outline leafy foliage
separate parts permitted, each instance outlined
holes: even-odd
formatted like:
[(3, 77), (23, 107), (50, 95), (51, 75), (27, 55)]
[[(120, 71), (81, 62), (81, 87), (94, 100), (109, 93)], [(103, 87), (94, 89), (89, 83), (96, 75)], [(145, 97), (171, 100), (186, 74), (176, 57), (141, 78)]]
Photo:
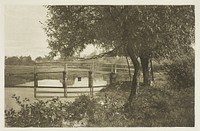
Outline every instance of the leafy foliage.
[[(19, 101), (19, 97), (15, 96), (14, 97), (21, 106), (21, 111), (15, 111), (14, 109), (6, 110), (5, 113), (6, 122), (6, 126), (13, 127), (78, 127), (76, 126), (86, 127), (132, 127), (174, 127), (178, 126), (183, 127), (194, 127), (194, 89), (190, 88), (179, 90), (164, 89), (156, 87), (150, 88), (141, 88), (139, 93), (137, 97), (133, 102), (131, 108), (125, 110), (123, 105), (125, 104), (128, 94), (127, 87), (123, 87), (118, 90), (115, 88), (109, 88), (99, 93), (97, 98), (91, 99), (87, 96), (81, 96), (72, 103), (62, 102), (56, 98), (49, 100), (45, 102), (40, 100), (30, 104), (24, 104), (29, 100), (25, 99), (24, 101)], [(126, 90), (124, 92), (123, 88)]]
[(39, 62), (44, 62), (53, 60), (53, 57), (50, 55), (46, 55), (43, 57), (40, 56), (34, 59), (36, 60), (34, 61)]
[(181, 57), (176, 57), (174, 61), (170, 64), (166, 64), (166, 70), (168, 75), (168, 79), (170, 83), (170, 85), (176, 88), (181, 88), (194, 87), (195, 68), (194, 69), (195, 64), (194, 59), (194, 53), (192, 52), (179, 56)]
[(62, 107), (67, 105), (67, 103), (64, 104), (60, 102), (57, 98), (50, 100), (49, 100), (45, 102), (41, 100), (37, 100), (37, 101), (31, 104), (28, 104), (29, 100), (27, 99), (23, 99), (25, 100), (21, 101), (19, 96), (15, 96), (15, 94), (13, 97), (16, 101), (21, 107), (21, 110), (18, 112), (13, 109), (7, 110), (5, 112), (5, 117), (7, 126), (16, 127), (59, 127), (62, 125), (63, 113)]
[(75, 126), (77, 122), (81, 121), (82, 119), (87, 118), (90, 120), (92, 119), (92, 114), (94, 113), (94, 109), (95, 101), (91, 100), (88, 96), (81, 96), (72, 103), (65, 102), (61, 102), (58, 98), (54, 98), (46, 101), (38, 100), (37, 100), (33, 103), (29, 103), (29, 99), (25, 98), (24, 100), (20, 100), (20, 96), (13, 95), (13, 97), (16, 101), (18, 105), (20, 105), (21, 109), (20, 111), (16, 111), (13, 109), (5, 110), (5, 114), (6, 126), (13, 127), (54, 127), (71, 126)]
[(52, 51), (52, 56), (59, 54), (62, 56), (68, 57), (80, 53), (88, 44), (93, 44), (103, 49), (106, 51), (98, 56), (102, 57), (106, 55), (117, 56), (130, 56), (135, 69), (132, 82), (130, 96), (128, 100), (130, 104), (134, 95), (136, 95), (137, 81), (139, 66), (138, 56), (140, 58), (143, 72), (143, 77), (144, 85), (149, 85), (148, 65), (150, 58), (158, 58), (162, 57), (167, 58), (171, 58), (188, 50), (194, 41), (194, 6), (187, 5), (185, 6), (160, 6), (156, 5), (146, 6), (98, 6), (92, 5), (94, 6), (83, 5), (85, 6), (46, 6), (48, 10), (48, 18), (44, 28), (48, 37), (49, 45)]
[[(125, 50), (126, 44), (130, 43), (135, 50), (135, 54), (139, 56), (144, 54), (147, 55), (151, 55), (155, 57), (159, 57), (161, 56), (168, 57), (172, 56), (180, 51), (184, 48), (188, 49), (187, 48), (194, 40), (194, 6), (46, 6), (48, 10), (48, 15), (49, 17), (46, 22), (45, 30), (49, 39), (49, 46), (52, 50), (52, 54), (55, 55), (59, 53), (65, 56), (70, 56), (81, 51), (89, 44), (94, 44), (104, 49), (112, 55), (126, 55)], [(111, 48), (114, 51), (110, 51)]]
[(94, 118), (92, 117), (94, 114), (94, 110), (96, 103), (96, 101), (95, 100), (91, 100), (88, 96), (82, 95), (84, 96), (81, 96), (77, 99), (71, 104), (67, 107), (68, 112), (66, 113), (68, 113), (68, 117), (65, 119), (73, 121), (75, 120), (79, 121), (86, 117), (90, 120)]
[(111, 127), (125, 127), (123, 126), (130, 127), (171, 127), (178, 126), (182, 127), (186, 126), (194, 126), (194, 88), (183, 89), (178, 91), (178, 90), (165, 89), (161, 87), (141, 88), (139, 93), (132, 103), (132, 107), (128, 109), (124, 109), (123, 106), (125, 104), (128, 94), (127, 87), (121, 87), (121, 89), (116, 90), (116, 88), (108, 89), (102, 92), (100, 96), (99, 95), (100, 102), (102, 106), (99, 106), (98, 110), (96, 110), (96, 116), (100, 116), (95, 119), (97, 123), (94, 123), (90, 126)]

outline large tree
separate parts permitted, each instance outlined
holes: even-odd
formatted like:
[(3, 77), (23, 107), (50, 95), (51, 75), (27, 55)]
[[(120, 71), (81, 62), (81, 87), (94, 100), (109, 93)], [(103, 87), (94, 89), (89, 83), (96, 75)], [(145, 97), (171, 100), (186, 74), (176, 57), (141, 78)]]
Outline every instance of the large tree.
[(143, 75), (143, 80), (145, 85), (148, 85), (149, 75), (148, 68), (150, 59), (164, 57), (170, 58), (183, 52), (187, 52), (194, 38), (194, 6), (46, 6), (48, 12), (45, 30), (47, 34), (49, 45), (52, 55), (57, 55), (58, 53), (63, 56), (71, 56), (82, 51), (88, 44), (94, 44), (104, 49), (105, 53), (100, 55), (118, 55), (129, 56), (134, 66), (134, 71), (130, 96), (127, 102), (131, 102), (136, 93), (137, 79), (140, 65), (138, 60), (140, 59)]

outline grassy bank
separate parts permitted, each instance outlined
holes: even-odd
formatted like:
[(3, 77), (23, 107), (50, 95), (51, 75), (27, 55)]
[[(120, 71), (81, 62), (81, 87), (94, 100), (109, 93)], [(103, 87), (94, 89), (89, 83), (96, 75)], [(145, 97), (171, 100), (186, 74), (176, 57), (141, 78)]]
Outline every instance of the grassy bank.
[(179, 90), (175, 90), (167, 88), (169, 87), (162, 88), (154, 86), (155, 87), (141, 87), (139, 90), (137, 95), (134, 100), (130, 109), (124, 109), (123, 106), (126, 102), (129, 95), (129, 88), (128, 84), (123, 84), (119, 87), (118, 85), (114, 87), (103, 90), (99, 95), (98, 101), (102, 101), (105, 110), (96, 114), (103, 114), (104, 117), (98, 117), (98, 123), (94, 123), (93, 127), (94, 126), (113, 127), (123, 126), (122, 127), (126, 126), (131, 127), (169, 127), (194, 127), (194, 89), (190, 88)]

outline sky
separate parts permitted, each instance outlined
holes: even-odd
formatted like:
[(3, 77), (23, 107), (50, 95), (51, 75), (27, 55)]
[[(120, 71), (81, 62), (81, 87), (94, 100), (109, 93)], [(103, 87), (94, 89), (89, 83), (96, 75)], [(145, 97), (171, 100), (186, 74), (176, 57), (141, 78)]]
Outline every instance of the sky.
[[(46, 8), (41, 5), (7, 5), (9, 6), (5, 6), (5, 11), (4, 9), (5, 17), (5, 55), (8, 56), (29, 56), (29, 55), (34, 59), (39, 56), (42, 56), (47, 55), (50, 50), (48, 47), (47, 38), (47, 37), (42, 27), (42, 25), (39, 21), (43, 22), (44, 23), (46, 19), (46, 12), (47, 12)], [(83, 56), (89, 54), (95, 50), (95, 48), (91, 45), (85, 49), (81, 54)]]
[(46, 41), (47, 38), (45, 33), (40, 22), (38, 21), (44, 22), (46, 18), (46, 10), (44, 7), (40, 6), (33, 6), (35, 5), (29, 6), (24, 6), (20, 5), (16, 6), (8, 5), (10, 6), (5, 6), (5, 11), (4, 9), (5, 17), (5, 55), (8, 56), (25, 56), (30, 55), (34, 58), (41, 55), (42, 56), (47, 55), (49, 51), (48, 47), (48, 43)]

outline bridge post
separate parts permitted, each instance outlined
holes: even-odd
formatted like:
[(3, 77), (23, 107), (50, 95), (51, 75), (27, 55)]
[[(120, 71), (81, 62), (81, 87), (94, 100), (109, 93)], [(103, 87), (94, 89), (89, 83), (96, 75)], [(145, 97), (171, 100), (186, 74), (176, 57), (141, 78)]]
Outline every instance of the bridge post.
[(63, 83), (64, 93), (64, 97), (67, 97), (67, 88), (66, 81), (67, 67), (67, 63), (64, 67), (63, 76)]
[(89, 70), (88, 83), (90, 90), (90, 94), (93, 99), (93, 74), (92, 73), (94, 72), (90, 71)]

